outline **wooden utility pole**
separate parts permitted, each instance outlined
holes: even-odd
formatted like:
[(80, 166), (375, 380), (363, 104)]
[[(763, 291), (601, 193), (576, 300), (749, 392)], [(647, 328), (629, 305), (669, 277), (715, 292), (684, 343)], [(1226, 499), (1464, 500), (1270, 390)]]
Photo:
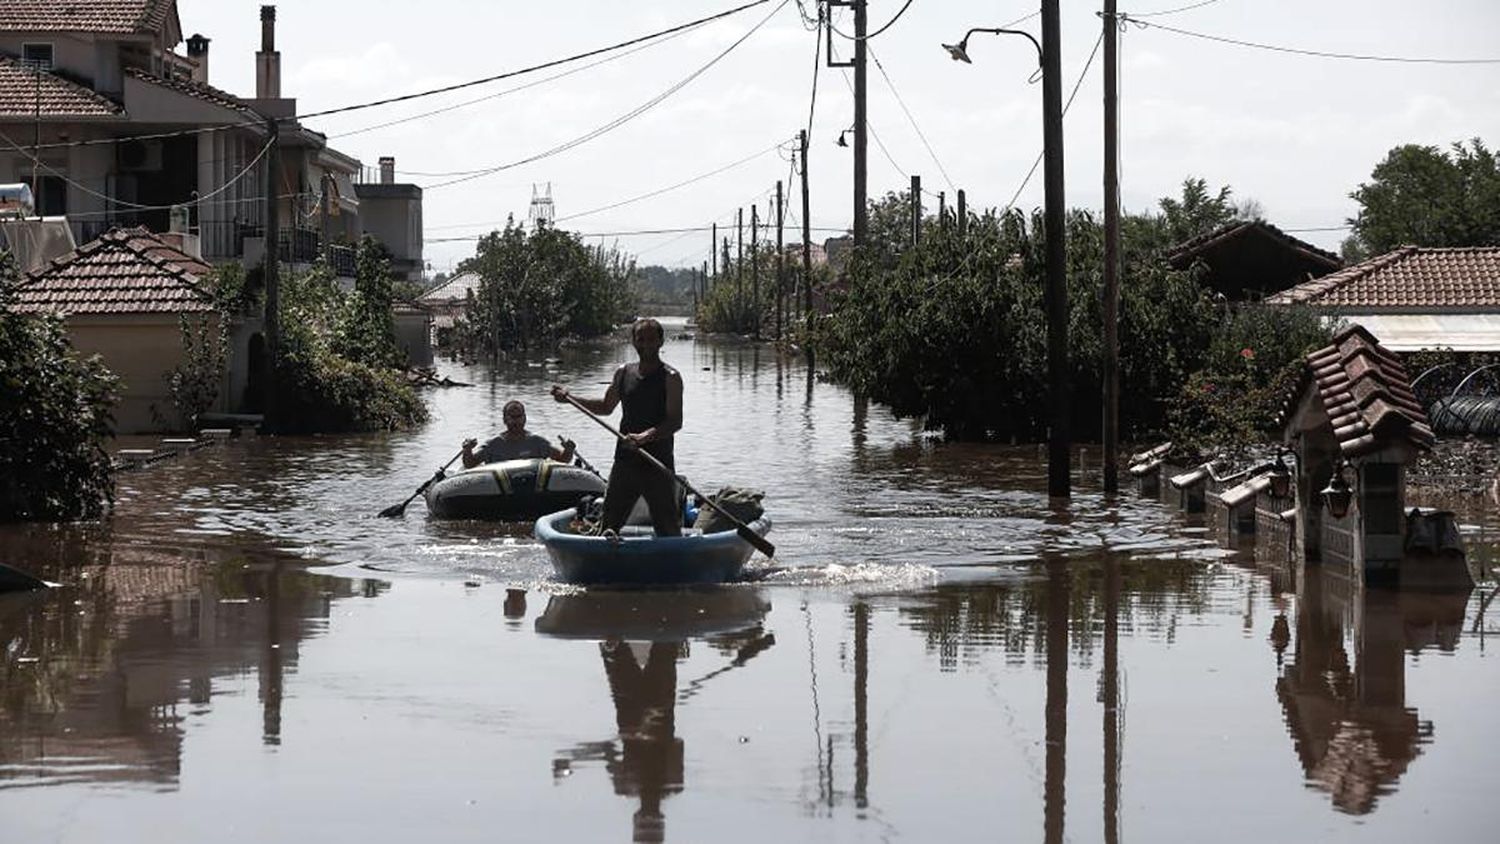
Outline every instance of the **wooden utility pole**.
[(775, 274), (776, 280), (776, 338), (779, 342), (783, 337), (784, 284), (784, 220), (783, 187), (782, 181), (778, 180), (776, 187), (776, 215), (777, 225)]
[(753, 336), (756, 340), (760, 340), (760, 323), (761, 313), (759, 291), (760, 293), (758, 247), (758, 232), (759, 226), (758, 205), (752, 205), (751, 240), (752, 307), (753, 313)]
[(1104, 102), (1104, 253), (1103, 341), (1103, 484), (1106, 495), (1118, 493), (1119, 388), (1119, 354), (1118, 321), (1120, 286), (1120, 230), (1118, 124), (1118, 76), (1116, 56), (1118, 29), (1116, 0), (1104, 0), (1103, 24)]
[(958, 235), (961, 239), (965, 237), (967, 230), (967, 212), (966, 195), (965, 190), (961, 189), (957, 191), (956, 203), (957, 202), (956, 210)]
[(279, 296), (279, 197), (280, 192), (279, 133), (278, 121), (274, 118), (267, 118), (268, 145), (265, 153), (264, 220), (264, 255), (262, 267), (265, 293), (263, 324), (267, 355), (266, 377), (262, 401), (263, 427), (274, 432), (276, 426), (276, 413), (275, 400), (280, 354)]
[(799, 132), (802, 215), (803, 291), (803, 309), (804, 325), (811, 317), (812, 303), (811, 239), (810, 212), (808, 150), (808, 133), (804, 130)]
[(921, 180), (919, 175), (911, 175), (910, 180), (911, 233), (911, 243), (915, 249), (920, 243), (922, 209), (921, 192)]
[(947, 227), (946, 208), (946, 191), (940, 191), (938, 195), (939, 205), (938, 214), (939, 228), (945, 231)]
[(737, 209), (736, 263), (735, 268), (735, 286), (736, 296), (740, 295), (743, 287), (742, 280), (743, 265), (744, 221), (743, 207)]
[(711, 253), (713, 265), (713, 277), (716, 282), (719, 273), (718, 256), (718, 245), (719, 241), (717, 233), (717, 224), (715, 221), (712, 225), (711, 248)]
[(1043, 0), (1041, 8), (1044, 117), (1044, 154), (1046, 265), (1046, 305), (1049, 408), (1048, 491), (1050, 498), (1066, 499), (1071, 496), (1068, 370), (1068, 304), (1066, 284), (1066, 270), (1064, 174), (1059, 0)]
[(709, 286), (709, 262), (705, 260), (702, 264), (700, 279), (701, 294), (704, 300), (707, 298)]
[(827, 25), (829, 49), (828, 66), (832, 68), (854, 68), (854, 82), (853, 217), (853, 236), (856, 249), (866, 244), (868, 232), (867, 183), (867, 115), (866, 54), (867, 0), (827, 0), (828, 6), (851, 7), (854, 14), (854, 55), (852, 61), (838, 62), (832, 59), (832, 22)]

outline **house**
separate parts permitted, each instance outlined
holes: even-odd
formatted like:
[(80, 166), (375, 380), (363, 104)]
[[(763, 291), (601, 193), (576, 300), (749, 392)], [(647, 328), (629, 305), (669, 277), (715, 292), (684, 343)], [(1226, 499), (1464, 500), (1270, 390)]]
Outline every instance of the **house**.
[(464, 272), (454, 276), (432, 290), (420, 296), (416, 303), (427, 309), (433, 316), (433, 327), (436, 345), (442, 349), (450, 344), (454, 327), (465, 316), (468, 303), (478, 292), (480, 281), (478, 274), (473, 272)]
[[(140, 226), (166, 232), (174, 205), (187, 208), (189, 231), (201, 239), (200, 254), (210, 263), (238, 260), (250, 265), (262, 260), (268, 178), (265, 153), (274, 130), (278, 143), (277, 196), (281, 260), (296, 265), (326, 257), (340, 275), (353, 275), (353, 245), (363, 233), (420, 231), (420, 190), (377, 214), (368, 227), (361, 219), (359, 189), (363, 168), (358, 159), (329, 147), (326, 137), (297, 121), (297, 100), (282, 95), (280, 55), (275, 46), (276, 6), (260, 7), (261, 49), (255, 54), (256, 88), (253, 98), (237, 96), (209, 84), (210, 39), (198, 33), (186, 38), (186, 54), (175, 52), (185, 37), (175, 0), (12, 0), (0, 4), (0, 181), (31, 184), (38, 215), (67, 217), (77, 243), (85, 243), (116, 226)], [(407, 235), (387, 247), (408, 264), (421, 268), (421, 241)]]
[(1303, 305), (1365, 328), (1391, 351), (1406, 352), (1429, 348), (1449, 348), (1456, 351), (1485, 352), (1500, 351), (1500, 246), (1449, 248), (1407, 246), (1276, 293), (1265, 300), (1268, 305)]
[(397, 182), (395, 178), (395, 159), (384, 155), (379, 161), (379, 180), (375, 182), (360, 181), (353, 187), (359, 206), (359, 219), (363, 233), (373, 236), (384, 245), (389, 255), (392, 272), (409, 281), (420, 282), (426, 269), (423, 254), (422, 188), (414, 184)]
[(1339, 256), (1294, 237), (1262, 220), (1234, 222), (1170, 248), (1163, 256), (1169, 266), (1182, 271), (1200, 263), (1206, 268), (1202, 282), (1231, 301), (1253, 300), (1311, 279), (1319, 278), (1339, 269), (1344, 264)]
[[(121, 382), (114, 412), (114, 432), (121, 434), (156, 431), (179, 424), (168, 386), (169, 372), (184, 362), (182, 321), (200, 322), (210, 333), (217, 330), (219, 317), (207, 287), (210, 264), (183, 248), (180, 235), (160, 235), (140, 227), (111, 231), (56, 260), (21, 283), (15, 307), (21, 312), (62, 314), (74, 349), (84, 355), (99, 354)], [(213, 411), (236, 410), (245, 394), (255, 394), (250, 379), (265, 355), (258, 318), (239, 319), (228, 328), (228, 363)]]

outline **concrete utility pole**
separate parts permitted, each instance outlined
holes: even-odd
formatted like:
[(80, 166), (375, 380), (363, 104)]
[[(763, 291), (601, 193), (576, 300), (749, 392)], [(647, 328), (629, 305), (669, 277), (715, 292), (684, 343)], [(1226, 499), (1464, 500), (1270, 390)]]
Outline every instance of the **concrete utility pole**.
[(759, 266), (757, 240), (759, 226), (758, 205), (752, 205), (751, 238), (751, 266), (752, 286), (753, 334), (754, 339), (760, 340), (760, 322), (761, 312), (759, 294), (760, 289), (759, 278)]
[(268, 145), (265, 155), (264, 244), (265, 252), (262, 265), (265, 290), (263, 325), (267, 355), (266, 378), (262, 400), (263, 426), (272, 431), (276, 429), (275, 410), (276, 385), (280, 353), (279, 298), (279, 196), (280, 192), (279, 135), (278, 121), (274, 118), (267, 118)]
[(716, 282), (719, 273), (718, 258), (718, 245), (719, 241), (717, 233), (717, 222), (712, 223), (711, 249), (711, 253), (713, 265), (713, 277)]
[(1044, 150), (1046, 265), (1046, 303), (1049, 405), (1048, 493), (1051, 498), (1069, 498), (1071, 493), (1070, 466), (1069, 394), (1067, 378), (1068, 312), (1065, 266), (1063, 122), (1060, 65), (1060, 27), (1059, 0), (1043, 0), (1041, 8), (1043, 43)]
[(1104, 218), (1103, 379), (1103, 485), (1105, 494), (1116, 494), (1119, 489), (1118, 469), (1119, 411), (1119, 350), (1118, 327), (1120, 284), (1120, 231), (1118, 123), (1118, 77), (1116, 56), (1118, 29), (1116, 0), (1104, 0), (1103, 25), (1104, 97)]
[(779, 179), (776, 186), (776, 213), (777, 227), (776, 250), (776, 338), (779, 342), (783, 337), (784, 284), (784, 222), (783, 183)]
[(802, 215), (803, 289), (804, 298), (803, 309), (804, 323), (811, 318), (812, 300), (811, 248), (810, 211), (808, 149), (808, 133), (804, 130), (799, 132)]
[(966, 195), (965, 190), (961, 189), (957, 191), (956, 203), (957, 202), (956, 210), (958, 234), (960, 238), (965, 238), (967, 230), (967, 212)]
[(827, 0), (828, 7), (851, 7), (854, 13), (854, 56), (851, 61), (837, 62), (832, 59), (833, 26), (830, 18), (828, 25), (828, 67), (833, 68), (853, 67), (854, 72), (854, 139), (853, 162), (854, 217), (853, 230), (854, 246), (859, 247), (866, 244), (868, 231), (867, 185), (867, 115), (866, 54), (867, 0)]
[(910, 181), (911, 228), (912, 246), (916, 247), (920, 244), (922, 209), (921, 190), (921, 180), (919, 175), (911, 175)]

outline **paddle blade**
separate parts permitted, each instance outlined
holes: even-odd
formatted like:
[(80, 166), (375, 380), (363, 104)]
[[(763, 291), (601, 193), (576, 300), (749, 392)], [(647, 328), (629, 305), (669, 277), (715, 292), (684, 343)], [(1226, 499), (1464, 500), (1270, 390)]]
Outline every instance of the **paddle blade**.
[(736, 528), (737, 534), (755, 548), (760, 551), (768, 558), (774, 558), (775, 548), (773, 544), (747, 526), (741, 525)]
[(390, 506), (379, 512), (378, 516), (384, 518), (398, 518), (404, 515), (404, 512), (409, 502), (402, 502), (402, 503)]

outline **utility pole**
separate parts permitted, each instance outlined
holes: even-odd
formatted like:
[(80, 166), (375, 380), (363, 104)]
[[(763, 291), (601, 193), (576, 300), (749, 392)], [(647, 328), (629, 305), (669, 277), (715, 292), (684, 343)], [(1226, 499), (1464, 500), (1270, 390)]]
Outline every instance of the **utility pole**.
[(703, 261), (700, 277), (701, 296), (706, 302), (709, 286), (708, 287), (709, 280), (709, 262)]
[[(803, 307), (804, 331), (809, 326), (812, 316), (812, 288), (811, 245), (808, 146), (807, 131), (799, 131), (802, 219)], [(814, 355), (811, 344), (804, 338), (804, 344), (807, 350), (809, 374), (814, 364)]]
[(758, 205), (752, 205), (751, 240), (751, 267), (752, 285), (753, 336), (755, 340), (760, 340), (760, 323), (761, 315), (760, 300), (759, 267), (757, 237), (759, 226)]
[(939, 227), (942, 230), (946, 230), (947, 226), (946, 209), (946, 191), (940, 191), (938, 195), (939, 205), (938, 215)]
[(743, 206), (737, 210), (737, 225), (735, 279), (736, 296), (738, 297), (742, 291), (743, 254)]
[(783, 334), (784, 278), (784, 221), (783, 182), (779, 179), (776, 186), (776, 214), (777, 224), (776, 253), (776, 340), (781, 341)]
[(279, 134), (278, 121), (274, 118), (267, 118), (268, 144), (265, 157), (264, 242), (263, 274), (265, 290), (263, 325), (267, 354), (266, 378), (262, 402), (263, 426), (274, 432), (276, 428), (276, 391), (280, 354), (279, 297)]
[(715, 221), (712, 225), (711, 248), (711, 253), (713, 264), (713, 277), (716, 281), (719, 273), (718, 258), (718, 245), (719, 241), (717, 233), (717, 224)]
[(910, 177), (911, 236), (911, 241), (913, 248), (919, 246), (922, 214), (921, 187), (921, 181), (920, 176), (915, 174)]
[(1044, 154), (1046, 265), (1046, 303), (1049, 410), (1048, 491), (1050, 498), (1070, 499), (1070, 444), (1067, 372), (1068, 338), (1067, 334), (1068, 312), (1065, 266), (1063, 125), (1060, 63), (1060, 27), (1059, 0), (1042, 0), (1041, 10), (1043, 43)]
[(966, 192), (962, 189), (958, 189), (956, 199), (957, 203), (956, 210), (958, 234), (961, 240), (966, 236), (967, 226), (967, 215)]
[(1119, 489), (1118, 469), (1119, 409), (1119, 354), (1118, 321), (1120, 286), (1120, 231), (1118, 123), (1118, 77), (1116, 56), (1118, 29), (1116, 0), (1104, 0), (1103, 24), (1104, 96), (1104, 223), (1103, 378), (1103, 484), (1106, 495), (1116, 494)]
[(828, 6), (851, 7), (854, 13), (854, 56), (851, 61), (837, 62), (832, 59), (832, 21), (828, 22), (829, 68), (853, 67), (854, 72), (854, 105), (853, 196), (854, 210), (853, 236), (855, 248), (866, 245), (868, 232), (867, 187), (867, 155), (866, 58), (867, 0), (827, 0)]
[(39, 220), (43, 215), (43, 207), (42, 196), (39, 190), (39, 173), (38, 175), (40, 149), (41, 81), (42, 68), (40, 60), (31, 60), (31, 67), (34, 75), (35, 93), (34, 122), (34, 144), (32, 156), (32, 199), (36, 216)]

